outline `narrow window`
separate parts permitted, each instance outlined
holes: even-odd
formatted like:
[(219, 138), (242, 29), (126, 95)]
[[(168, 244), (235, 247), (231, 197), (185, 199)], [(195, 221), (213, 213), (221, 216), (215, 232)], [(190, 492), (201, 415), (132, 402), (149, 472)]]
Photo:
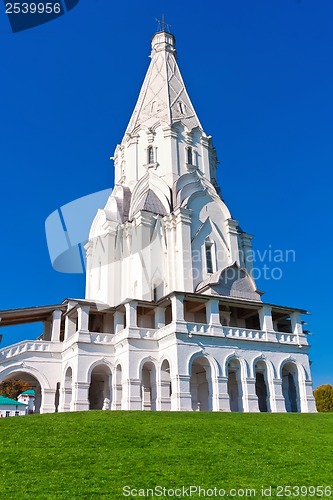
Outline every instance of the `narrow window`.
[(185, 114), (186, 108), (185, 104), (184, 103), (180, 101), (179, 103), (178, 101), (178, 104), (179, 110), (181, 114)]
[(213, 269), (213, 264), (212, 247), (212, 243), (208, 242), (207, 241), (205, 245), (206, 255), (206, 262), (207, 272), (208, 274), (212, 274), (214, 272)]
[(154, 163), (155, 159), (154, 158), (154, 150), (152, 146), (149, 146), (148, 149), (148, 164), (150, 164)]
[(187, 164), (192, 165), (193, 165), (193, 151), (191, 147), (188, 147), (187, 150)]
[(19, 416), (19, 411), (15, 411), (15, 416)]
[(10, 411), (6, 411), (6, 417), (10, 417)]

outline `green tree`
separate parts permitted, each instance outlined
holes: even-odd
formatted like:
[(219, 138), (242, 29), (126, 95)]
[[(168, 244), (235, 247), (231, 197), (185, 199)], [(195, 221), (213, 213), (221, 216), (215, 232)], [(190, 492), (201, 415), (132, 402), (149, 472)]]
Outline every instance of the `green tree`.
[(9, 379), (0, 383), (0, 394), (9, 398), (15, 399), (19, 396), (18, 395), (27, 390), (32, 388), (30, 384), (27, 382), (21, 379)]
[(316, 403), (317, 411), (320, 412), (333, 412), (333, 389), (332, 385), (328, 384), (325, 384), (318, 387), (314, 390), (314, 395)]

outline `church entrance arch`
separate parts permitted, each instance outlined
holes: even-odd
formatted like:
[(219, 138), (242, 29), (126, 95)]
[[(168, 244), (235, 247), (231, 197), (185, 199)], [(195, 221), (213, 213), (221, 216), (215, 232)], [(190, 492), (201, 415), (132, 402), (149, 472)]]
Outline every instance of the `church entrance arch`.
[(142, 410), (156, 410), (157, 387), (156, 386), (156, 369), (154, 363), (149, 361), (145, 362), (142, 368), (141, 379), (141, 388), (142, 406)]
[(190, 388), (192, 403), (192, 411), (212, 411), (212, 398), (211, 375), (211, 369), (208, 359), (202, 356), (201, 356), (195, 358), (192, 363), (190, 373), (191, 373), (190, 382)]
[(298, 372), (296, 364), (292, 362), (288, 362), (283, 366), (282, 371), (282, 390), (285, 401), (285, 407), (287, 412), (299, 412), (300, 410), (299, 392), (298, 379)]
[(35, 396), (33, 413), (40, 413), (41, 408), (42, 404), (42, 389), (40, 384), (36, 377), (29, 373), (24, 371), (15, 371), (10, 374), (2, 379), (2, 381), (15, 380), (22, 380), (29, 384), (30, 388), (35, 391)]
[(243, 407), (242, 396), (243, 396), (241, 376), (241, 367), (240, 363), (238, 359), (231, 359), (228, 364), (228, 380), (227, 384), (230, 404), (230, 411), (235, 412), (243, 412)]
[(258, 406), (260, 412), (266, 412), (270, 411), (269, 398), (269, 393), (267, 379), (267, 364), (263, 361), (258, 361), (255, 365), (255, 391), (258, 398)]
[(89, 410), (95, 410), (110, 409), (111, 397), (111, 393), (112, 381), (110, 368), (107, 366), (102, 364), (94, 367), (91, 373), (90, 381), (90, 385), (88, 394), (89, 404)]

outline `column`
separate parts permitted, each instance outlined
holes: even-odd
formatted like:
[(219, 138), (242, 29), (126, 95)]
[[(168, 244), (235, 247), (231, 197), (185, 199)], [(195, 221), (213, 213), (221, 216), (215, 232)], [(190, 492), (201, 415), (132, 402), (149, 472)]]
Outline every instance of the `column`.
[(228, 392), (228, 377), (224, 377), (220, 376), (218, 378), (217, 376), (218, 394), (218, 401), (217, 405), (218, 407), (217, 411), (221, 411), (230, 412), (230, 400)]
[(275, 403), (276, 407), (274, 411), (272, 407), (272, 411), (279, 412), (286, 412), (285, 399), (283, 395), (282, 386), (282, 379), (274, 379), (273, 382), (274, 386), (275, 398)]
[(171, 378), (172, 389), (171, 402), (171, 411), (192, 411), (192, 399), (190, 389), (190, 375), (176, 375)]
[(73, 388), (73, 395), (71, 407), (71, 411), (84, 411), (89, 410), (89, 390), (90, 384), (85, 382), (75, 382)]
[(125, 317), (124, 313), (120, 311), (116, 311), (114, 314), (114, 332), (115, 334), (124, 329), (125, 325)]
[[(272, 318), (272, 308), (269, 306), (264, 305), (263, 307), (259, 309), (259, 313), (260, 327), (262, 331), (266, 332), (266, 340), (270, 340), (275, 341), (276, 339)], [(273, 336), (270, 334), (273, 334), (274, 339), (269, 337)]]
[(314, 395), (313, 397), (313, 390), (312, 381), (310, 380), (306, 380), (305, 383), (305, 397), (306, 399), (302, 406), (302, 400), (301, 403), (301, 412), (305, 411), (309, 413), (316, 413), (317, 411)]
[(221, 326), (219, 312), (219, 300), (217, 299), (211, 299), (206, 302), (206, 319), (207, 323), (211, 326)]
[(170, 381), (166, 379), (161, 378), (157, 383), (157, 410), (164, 411), (170, 411), (171, 409), (170, 385)]
[(87, 332), (89, 331), (89, 316), (90, 306), (86, 305), (82, 305), (78, 307), (78, 331), (82, 331)]
[(55, 396), (56, 390), (54, 389), (43, 389), (42, 387), (42, 403), (40, 409), (40, 413), (54, 413), (55, 411)]
[(303, 331), (301, 317), (301, 313), (297, 311), (294, 311), (294, 312), (290, 314), (291, 324), (291, 332), (297, 336), (297, 344), (300, 345), (300, 337), (298, 336), (302, 335), (303, 337)]
[(62, 311), (58, 310), (54, 310), (52, 316), (51, 336), (51, 341), (54, 342), (59, 342), (60, 340), (61, 320), (62, 315)]
[(175, 294), (171, 296), (172, 321), (175, 325), (175, 327), (176, 331), (181, 332), (187, 333), (187, 327), (185, 322), (184, 313), (184, 295), (180, 294)]
[(73, 336), (75, 334), (76, 330), (76, 317), (70, 316), (66, 316), (65, 323), (65, 333), (64, 340), (66, 340)]
[(158, 329), (163, 328), (161, 327), (165, 326), (165, 307), (156, 307), (154, 311), (155, 315), (154, 316), (155, 328)]
[(256, 379), (254, 378), (247, 378), (245, 381), (247, 389), (247, 393), (245, 397), (247, 401), (247, 411), (252, 412), (259, 412), (258, 398), (256, 394), (256, 389), (255, 385), (256, 383)]
[(137, 327), (137, 302), (135, 301), (130, 301), (132, 302), (128, 302), (125, 304), (126, 318), (126, 327)]
[(175, 322), (184, 322), (184, 306), (183, 302), (184, 300), (184, 296), (180, 294), (175, 294), (171, 296), (172, 321)]
[(129, 379), (123, 380), (122, 386), (123, 396), (122, 401), (122, 405), (121, 409), (126, 410), (142, 410), (141, 385), (141, 379), (133, 379), (127, 378)]
[(70, 405), (71, 407), (72, 393), (72, 387), (68, 387), (65, 386), (60, 389), (60, 391), (59, 412), (67, 412), (71, 411)]

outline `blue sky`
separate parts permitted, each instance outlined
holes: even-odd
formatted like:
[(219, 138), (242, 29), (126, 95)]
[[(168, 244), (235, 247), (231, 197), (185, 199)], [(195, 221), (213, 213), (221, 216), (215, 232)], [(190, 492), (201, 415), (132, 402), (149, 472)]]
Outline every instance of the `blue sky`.
[[(81, 0), (68, 14), (37, 28), (13, 34), (2, 8), (0, 12), (1, 73), (0, 94), (1, 125), (0, 144), (1, 186), (0, 210), (1, 224), (1, 263), (0, 309), (57, 303), (68, 297), (84, 297), (84, 276), (58, 273), (52, 269), (46, 243), (44, 225), (49, 214), (61, 206), (75, 199), (112, 186), (113, 165), (109, 158), (122, 137), (134, 106), (149, 62), (150, 40), (156, 29), (155, 18), (164, 13), (176, 37), (180, 68), (196, 111), (207, 134), (212, 134), (220, 162), (218, 178), (224, 199), (244, 230), (255, 235), (254, 247), (262, 253), (268, 250), (295, 250), (295, 262), (282, 263), (282, 279), (258, 280), (259, 288), (265, 291), (264, 301), (303, 308), (313, 313), (307, 319), (311, 336), (314, 385), (333, 382), (333, 343), (330, 318), (332, 310), (332, 227), (333, 109), (332, 29), (333, 3), (329, 0), (283, 0), (254, 0), (195, 2), (111, 2), (107, 0)], [(37, 325), (23, 329), (2, 329), (4, 345), (41, 334), (41, 327)]]

